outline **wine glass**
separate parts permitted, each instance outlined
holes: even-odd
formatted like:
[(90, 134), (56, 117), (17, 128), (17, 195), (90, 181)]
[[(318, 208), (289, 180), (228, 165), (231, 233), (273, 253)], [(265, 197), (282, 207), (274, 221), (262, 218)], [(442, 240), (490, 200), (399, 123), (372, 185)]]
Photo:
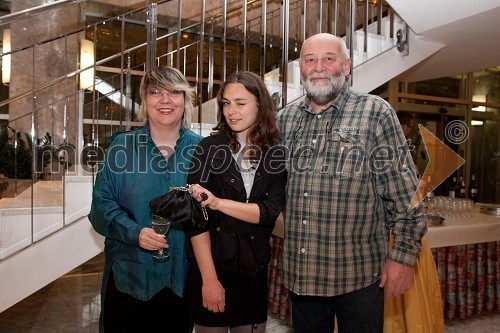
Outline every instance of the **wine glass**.
[[(165, 218), (161, 216), (153, 214), (152, 217), (152, 227), (156, 234), (162, 235), (166, 235), (169, 229), (170, 229), (171, 221), (167, 218)], [(167, 259), (170, 255), (169, 251), (162, 248), (158, 248), (160, 249), (152, 255), (156, 260), (163, 261)]]

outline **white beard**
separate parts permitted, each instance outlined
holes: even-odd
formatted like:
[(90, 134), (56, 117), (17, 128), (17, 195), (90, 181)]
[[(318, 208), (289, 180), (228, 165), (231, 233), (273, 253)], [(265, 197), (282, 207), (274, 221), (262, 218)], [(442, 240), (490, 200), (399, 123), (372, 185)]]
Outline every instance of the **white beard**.
[[(342, 72), (343, 71), (339, 71), (334, 74), (330, 74), (326, 72), (316, 73), (312, 73), (306, 77), (302, 76), (302, 78), (307, 95), (313, 102), (319, 105), (324, 105), (333, 100), (338, 96), (345, 82), (345, 77)], [(312, 80), (318, 78), (325, 78), (330, 80), (326, 83), (322, 82), (313, 82)]]

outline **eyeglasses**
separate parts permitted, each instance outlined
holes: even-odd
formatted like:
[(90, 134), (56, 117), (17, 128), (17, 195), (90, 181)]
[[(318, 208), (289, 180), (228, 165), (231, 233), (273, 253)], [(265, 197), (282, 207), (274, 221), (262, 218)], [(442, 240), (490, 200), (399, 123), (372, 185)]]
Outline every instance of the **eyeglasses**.
[(183, 91), (169, 91), (157, 89), (152, 89), (147, 91), (147, 96), (154, 99), (159, 99), (163, 97), (165, 95), (170, 98), (176, 98), (180, 97), (183, 93)]

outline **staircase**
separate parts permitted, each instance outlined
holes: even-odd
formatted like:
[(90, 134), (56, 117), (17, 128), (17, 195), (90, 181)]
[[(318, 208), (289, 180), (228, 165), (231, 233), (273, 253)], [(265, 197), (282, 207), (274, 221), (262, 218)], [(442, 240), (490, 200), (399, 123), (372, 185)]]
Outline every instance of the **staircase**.
[(88, 214), (90, 208), (92, 193), (92, 176), (83, 175), (67, 175), (64, 180), (42, 180), (37, 182), (31, 187), (14, 198), (4, 198), (0, 200), (0, 244), (0, 261), (7, 258), (28, 247), (41, 241), (64, 228), (80, 220)]
[[(34, 180), (32, 187), (13, 198), (0, 200), (0, 312), (101, 252), (103, 248), (103, 237), (94, 232), (86, 216), (89, 210), (94, 177), (88, 168), (83, 168), (89, 152), (105, 149), (105, 139), (115, 131), (137, 126), (133, 116), (138, 106), (132, 95), (134, 84), (148, 66), (169, 64), (180, 68), (197, 90), (199, 98), (193, 128), (203, 134), (208, 133), (216, 119), (216, 107), (213, 90), (229, 71), (246, 69), (259, 73), (265, 81), (279, 108), (303, 96), (298, 61), (289, 59), (289, 53), (298, 54), (292, 45), (303, 40), (306, 33), (306, 16), (296, 25), (280, 18), (294, 16), (301, 11), (302, 1), (285, 1), (285, 6), (272, 8), (273, 2), (249, 1), (246, 7), (207, 9), (203, 0), (202, 14), (185, 19), (181, 10), (168, 1), (159, 1), (154, 4), (88, 25), (57, 37), (12, 51), (12, 56), (30, 50), (34, 55), (52, 46), (78, 47), (81, 37), (103, 47), (102, 34), (106, 27), (136, 23), (142, 25), (141, 32), (146, 38), (133, 45), (128, 41), (124, 45), (125, 31), (121, 37), (121, 52), (96, 56), (91, 63), (38, 83), (34, 79), (31, 90), (13, 92), (16, 82), (10, 85), (12, 96), (8, 100), (0, 102), (0, 106), (16, 107), (20, 104), (34, 110), (10, 119), (10, 128), (22, 128), (24, 122), (31, 128), (33, 147), (40, 132), (44, 133), (48, 127), (62, 122), (50, 114), (63, 114), (62, 126), (52, 137), (64, 143), (75, 142), (74, 167), (60, 180)], [(380, 3), (370, 21), (366, 15), (364, 24), (355, 24), (360, 28), (356, 31), (348, 24), (338, 29), (351, 47), (354, 66), (352, 77), (353, 89), (369, 92), (438, 51), (443, 45), (420, 41), (385, 3)], [(96, 74), (88, 87), (80, 90), (77, 84), (79, 75), (88, 70)], [(61, 9), (53, 2), (49, 12), (81, 5), (86, 1), (60, 1)], [(305, 2), (310, 16), (314, 10), (324, 13), (323, 2)], [(117, 104), (121, 117), (101, 116), (107, 103), (111, 104), (111, 113)], [(352, 12), (364, 12), (368, 7), (368, 0), (358, 8), (356, 1), (348, 1)], [(322, 14), (327, 18), (320, 19), (317, 28), (326, 31), (333, 14)], [(24, 101), (48, 92), (54, 96), (36, 103)], [(228, 14), (246, 17), (245, 25), (230, 19)], [(394, 36), (399, 32), (404, 34), (407, 43), (398, 43)], [(179, 13), (182, 19), (173, 23), (167, 13)], [(280, 25), (288, 38), (279, 38)], [(283, 21), (296, 28), (283, 28)], [(225, 65), (216, 71), (215, 66)], [(87, 126), (92, 131), (84, 133)]]

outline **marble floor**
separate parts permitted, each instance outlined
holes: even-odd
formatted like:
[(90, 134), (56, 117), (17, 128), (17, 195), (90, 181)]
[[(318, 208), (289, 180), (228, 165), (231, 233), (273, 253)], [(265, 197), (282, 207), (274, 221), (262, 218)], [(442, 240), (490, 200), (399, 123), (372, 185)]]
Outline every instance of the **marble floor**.
[[(100, 304), (99, 293), (101, 283), (103, 262), (103, 256), (100, 254), (82, 265), (63, 276), (0, 314), (0, 333), (98, 333), (98, 321)], [(500, 333), (500, 313), (480, 316), (472, 320), (460, 320), (446, 323), (446, 333)], [(267, 326), (267, 333), (289, 333), (294, 332), (273, 316), (270, 316)]]

